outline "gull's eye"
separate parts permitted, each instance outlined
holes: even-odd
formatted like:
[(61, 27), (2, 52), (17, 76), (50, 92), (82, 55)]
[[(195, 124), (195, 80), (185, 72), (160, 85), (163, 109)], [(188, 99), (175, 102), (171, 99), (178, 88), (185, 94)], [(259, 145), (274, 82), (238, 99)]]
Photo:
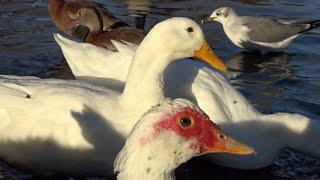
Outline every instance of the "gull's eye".
[(193, 27), (189, 27), (188, 26), (187, 31), (191, 33), (195, 31), (194, 30)]
[(78, 15), (81, 16), (83, 15), (81, 14), (83, 14), (81, 10), (79, 12), (78, 10)]
[(179, 122), (181, 127), (183, 128), (187, 128), (191, 126), (193, 124), (191, 119), (188, 117), (184, 117), (180, 118), (180, 121)]
[(219, 12), (217, 12), (216, 15), (219, 16), (222, 14)]

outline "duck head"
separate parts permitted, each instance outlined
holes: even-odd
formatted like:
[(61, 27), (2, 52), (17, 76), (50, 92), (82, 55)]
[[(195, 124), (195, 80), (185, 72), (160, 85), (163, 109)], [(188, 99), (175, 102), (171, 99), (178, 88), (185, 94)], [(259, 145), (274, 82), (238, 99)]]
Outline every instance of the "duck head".
[(97, 9), (93, 6), (91, 7), (86, 7), (80, 8), (76, 11), (74, 13), (69, 11), (68, 14), (69, 18), (73, 20), (71, 21), (70, 25), (70, 28), (74, 28), (74, 29), (81, 25), (82, 26), (84, 26), (90, 29), (90, 32), (101, 31), (102, 31), (103, 23), (103, 21)]
[(139, 173), (152, 175), (156, 179), (162, 179), (156, 177), (172, 171), (181, 164), (185, 162), (193, 157), (208, 153), (217, 153), (219, 152), (237, 154), (250, 154), (255, 151), (251, 148), (234, 140), (223, 133), (219, 126), (213, 123), (204, 112), (187, 100), (181, 99), (177, 99), (173, 101), (169, 100), (152, 108), (142, 116), (142, 117), (136, 124), (129, 135), (125, 144), (121, 151), (118, 155), (115, 162), (115, 171), (119, 172), (118, 176), (125, 176), (132, 177)]
[[(175, 60), (190, 57), (196, 57), (206, 62), (215, 68), (224, 71), (228, 70), (225, 65), (221, 59), (216, 55), (210, 47), (207, 41), (201, 28), (197, 23), (190, 19), (181, 17), (176, 17), (165, 20), (159, 23), (149, 32), (147, 36), (141, 44), (145, 44), (148, 42), (153, 42), (153, 46), (157, 47), (153, 47), (164, 53), (167, 52), (168, 56), (170, 55), (169, 59)], [(147, 44), (151, 47), (150, 43)]]

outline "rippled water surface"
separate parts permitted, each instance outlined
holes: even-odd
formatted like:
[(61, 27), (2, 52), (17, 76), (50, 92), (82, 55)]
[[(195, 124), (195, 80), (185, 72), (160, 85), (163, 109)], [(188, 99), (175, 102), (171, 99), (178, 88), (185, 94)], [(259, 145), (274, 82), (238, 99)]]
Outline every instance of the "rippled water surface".
[[(243, 52), (230, 43), (219, 24), (207, 24), (203, 27), (210, 43), (218, 53), (233, 70), (241, 73), (238, 77), (232, 80), (233, 84), (261, 111), (267, 113), (283, 111), (290, 112), (297, 112), (320, 120), (320, 28), (304, 34), (297, 38), (282, 52), (271, 53), (262, 56), (257, 54)], [(0, 74), (33, 75), (44, 78), (49, 76), (62, 59), (62, 54), (51, 34), (59, 31), (52, 23), (47, 11), (47, 1), (35, 0), (0, 0)], [(255, 15), (291, 19), (320, 19), (320, 0), (279, 0), (235, 0), (231, 1), (223, 0), (197, 0), (189, 1), (177, 0), (149, 1), (145, 0), (113, 1), (99, 1), (118, 17), (132, 25), (141, 18), (137, 18), (135, 14), (145, 14), (146, 20), (145, 29), (149, 30), (155, 23), (172, 16), (187, 16), (198, 21), (203, 17), (210, 14), (212, 10), (222, 6), (230, 6), (235, 8), (240, 15)], [(252, 171), (240, 171), (204, 163), (199, 163), (199, 158), (191, 161), (177, 170), (177, 178), (194, 179), (278, 179), (283, 178), (320, 179), (320, 161), (315, 160), (291, 151), (287, 149), (273, 166), (264, 169)]]

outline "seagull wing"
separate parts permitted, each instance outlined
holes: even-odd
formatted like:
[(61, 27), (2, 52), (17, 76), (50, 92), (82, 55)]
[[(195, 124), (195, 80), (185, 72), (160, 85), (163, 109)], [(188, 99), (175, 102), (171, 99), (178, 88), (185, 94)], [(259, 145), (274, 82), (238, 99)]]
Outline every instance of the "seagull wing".
[(298, 34), (307, 30), (310, 26), (310, 24), (305, 23), (287, 22), (274, 19), (266, 18), (247, 17), (243, 17), (243, 20), (242, 25), (247, 27), (250, 30), (247, 34), (251, 41), (270, 43), (273, 43), (280, 42)]

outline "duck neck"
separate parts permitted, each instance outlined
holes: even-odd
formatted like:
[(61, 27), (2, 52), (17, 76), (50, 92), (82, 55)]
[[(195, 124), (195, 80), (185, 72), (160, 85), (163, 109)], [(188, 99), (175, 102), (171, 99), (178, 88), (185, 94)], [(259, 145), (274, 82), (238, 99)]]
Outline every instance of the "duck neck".
[(87, 23), (91, 23), (88, 26), (89, 29), (91, 34), (97, 34), (102, 32), (103, 30), (103, 21), (101, 15), (100, 17), (99, 11), (95, 8), (93, 8), (94, 13), (92, 13), (92, 16), (95, 16), (89, 19), (92, 19)]
[(134, 105), (135, 107), (138, 106), (149, 109), (150, 107), (159, 103), (164, 99), (163, 84), (163, 79), (166, 67), (167, 67), (173, 58), (170, 55), (164, 48), (158, 47), (149, 43), (148, 44), (148, 40), (144, 40), (144, 41), (139, 47), (137, 51), (128, 73), (127, 82), (124, 91), (122, 95), (122, 99), (126, 102)]
[(103, 27), (105, 28), (109, 28), (113, 29), (114, 28), (110, 28), (115, 24), (116, 24), (120, 22), (123, 22), (118, 19), (111, 13), (105, 9), (100, 9), (99, 7), (98, 11), (99, 9), (99, 14), (101, 14), (102, 19), (103, 23)]
[(171, 180), (175, 179), (174, 175), (174, 171), (175, 167), (170, 168), (164, 161), (166, 161), (166, 157), (161, 156), (161, 158), (154, 156), (149, 155), (152, 153), (147, 154), (145, 154), (149, 152), (143, 152), (145, 151), (140, 152), (138, 150), (131, 154), (130, 155), (130, 156), (123, 165), (124, 168), (118, 173), (117, 178), (119, 180), (151, 180), (149, 179), (158, 180)]
[[(153, 138), (147, 139), (146, 138), (138, 139), (133, 143), (127, 143), (122, 149), (118, 155), (115, 162), (115, 169), (118, 173), (117, 178), (119, 180), (147, 180), (151, 179), (156, 180), (169, 180), (174, 179), (174, 170), (181, 164), (187, 161), (191, 158), (193, 153), (187, 145), (180, 143), (176, 141), (164, 141), (176, 137), (171, 133), (159, 135), (159, 136), (163, 136), (157, 140)], [(143, 134), (148, 134), (148, 131), (144, 131)], [(163, 140), (162, 137), (166, 137)]]

